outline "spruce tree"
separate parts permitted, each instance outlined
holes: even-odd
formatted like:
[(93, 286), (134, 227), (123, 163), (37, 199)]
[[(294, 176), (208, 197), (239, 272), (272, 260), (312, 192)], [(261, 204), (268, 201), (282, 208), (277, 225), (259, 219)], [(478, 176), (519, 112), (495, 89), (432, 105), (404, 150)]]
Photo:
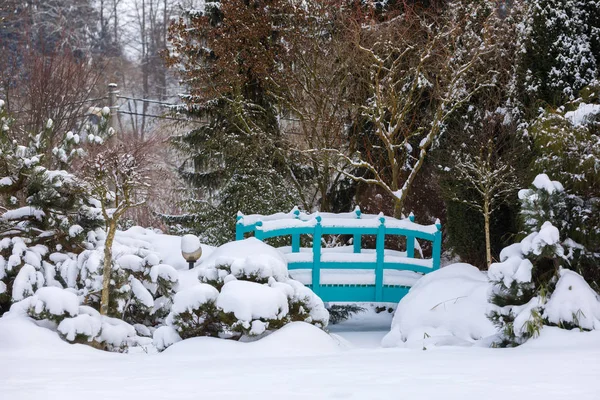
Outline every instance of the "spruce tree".
[(556, 107), (569, 100), (575, 99), (581, 89), (598, 78), (600, 58), (598, 43), (600, 36), (597, 23), (600, 13), (600, 0), (533, 0), (528, 3), (528, 9), (524, 22), (521, 26), (522, 58), (519, 63), (518, 81), (525, 107), (535, 112), (540, 103)]
[[(189, 90), (179, 111), (195, 118), (203, 123), (193, 129), (173, 139), (172, 143), (186, 158), (178, 170), (191, 189), (184, 205), (187, 212), (182, 215), (163, 216), (168, 224), (177, 231), (197, 233), (208, 243), (221, 244), (234, 238), (235, 215), (239, 211), (246, 213), (268, 213), (291, 209), (296, 198), (290, 182), (284, 142), (278, 123), (276, 101), (265, 77), (274, 67), (274, 60), (279, 44), (275, 30), (256, 26), (256, 32), (240, 32), (241, 21), (256, 23), (255, 19), (270, 24), (277, 19), (276, 8), (279, 2), (273, 0), (266, 5), (240, 2), (223, 4), (213, 1), (207, 2), (203, 11), (188, 11), (171, 30), (171, 41), (176, 51), (168, 57), (169, 64), (178, 67)], [(225, 14), (231, 21), (225, 24)]]

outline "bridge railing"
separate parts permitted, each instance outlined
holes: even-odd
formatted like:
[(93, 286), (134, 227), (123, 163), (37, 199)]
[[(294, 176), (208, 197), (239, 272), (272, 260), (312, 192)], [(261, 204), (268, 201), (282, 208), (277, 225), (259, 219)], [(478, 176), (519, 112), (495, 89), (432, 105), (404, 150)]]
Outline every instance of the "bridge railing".
[[(243, 240), (246, 234), (251, 233), (259, 240), (284, 236), (291, 236), (291, 253), (288, 258), (288, 269), (293, 270), (311, 270), (311, 278), (309, 286), (326, 301), (398, 301), (409, 289), (400, 284), (385, 281), (386, 270), (412, 271), (423, 274), (439, 269), (441, 252), (441, 225), (438, 221), (431, 225), (422, 225), (415, 223), (413, 215), (401, 220), (382, 215), (364, 214), (357, 207), (353, 212), (340, 214), (326, 213), (306, 214), (295, 208), (289, 213), (279, 213), (265, 216), (261, 215), (245, 215), (238, 213), (236, 227), (236, 240)], [(374, 270), (374, 284), (354, 285), (342, 284), (321, 284), (321, 270)], [(340, 234), (353, 236), (352, 253), (323, 252), (321, 245), (322, 235)], [(402, 253), (385, 251), (385, 238), (389, 235), (406, 237), (406, 251)], [(428, 259), (415, 259), (415, 239), (432, 242), (432, 257)], [(302, 235), (312, 235), (312, 255), (301, 252), (300, 239)], [(375, 251), (362, 249), (362, 237), (366, 235), (372, 235), (376, 237)]]

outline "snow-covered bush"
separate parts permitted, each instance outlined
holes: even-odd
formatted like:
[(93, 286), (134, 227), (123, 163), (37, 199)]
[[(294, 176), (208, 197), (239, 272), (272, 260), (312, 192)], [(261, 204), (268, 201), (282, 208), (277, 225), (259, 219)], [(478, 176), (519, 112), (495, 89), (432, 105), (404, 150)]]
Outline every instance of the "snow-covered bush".
[(37, 320), (42, 320), (46, 319), (58, 323), (69, 317), (75, 317), (79, 312), (79, 300), (76, 294), (69, 290), (56, 287), (42, 287), (36, 291), (35, 295), (29, 298), (30, 304), (28, 312), (31, 317)]
[(55, 264), (50, 258), (53, 253), (59, 252), (68, 258), (82, 250), (85, 232), (98, 226), (102, 220), (92, 200), (85, 192), (81, 181), (72, 174), (73, 164), (78, 157), (84, 154), (79, 135), (69, 132), (57, 141), (59, 135), (53, 131), (53, 122), (49, 120), (43, 131), (35, 134), (16, 132), (11, 129), (12, 119), (0, 106), (0, 125), (2, 129), (0, 140), (0, 278), (2, 289), (0, 296), (0, 316), (8, 310), (11, 303), (32, 295), (41, 286), (62, 286)]
[(597, 311), (600, 304), (598, 296), (582, 276), (570, 269), (577, 269), (581, 267), (582, 254), (586, 250), (567, 236), (571, 232), (569, 224), (572, 220), (569, 215), (578, 211), (570, 208), (562, 185), (558, 182), (550, 180), (547, 175), (538, 175), (534, 181), (531, 189), (520, 191), (519, 196), (522, 202), (522, 214), (524, 230), (529, 234), (520, 242), (505, 248), (500, 255), (500, 262), (491, 265), (488, 272), (489, 278), (494, 284), (490, 301), (495, 305), (488, 316), (501, 331), (497, 346), (516, 346), (538, 335), (543, 325), (554, 325), (567, 328), (597, 329)]
[(386, 347), (406, 346), (422, 348), (431, 345), (470, 345), (476, 341), (495, 334), (496, 330), (493, 325), (487, 318), (489, 283), (485, 274), (469, 264), (453, 264), (431, 273), (418, 280), (406, 296), (401, 300), (395, 313), (390, 332), (383, 338), (382, 345)]
[[(300, 283), (289, 278), (285, 259), (276, 249), (254, 238), (250, 238), (243, 241), (230, 242), (217, 249), (193, 271), (192, 282), (185, 283), (186, 287), (175, 295), (171, 312), (167, 318), (167, 323), (173, 327), (179, 337), (210, 336), (235, 339), (242, 339), (256, 337), (280, 328), (293, 321), (304, 321), (322, 328), (326, 327), (328, 322), (328, 314), (322, 301), (309, 289)], [(160, 347), (167, 345), (162, 336), (165, 330), (155, 333), (155, 342), (160, 343)]]

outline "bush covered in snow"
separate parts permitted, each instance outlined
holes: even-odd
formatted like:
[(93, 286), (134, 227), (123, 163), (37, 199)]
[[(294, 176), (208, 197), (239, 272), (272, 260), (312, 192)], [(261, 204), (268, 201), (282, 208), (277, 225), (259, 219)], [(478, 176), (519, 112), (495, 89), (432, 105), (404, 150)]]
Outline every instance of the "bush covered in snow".
[[(228, 243), (218, 248), (197, 268), (191, 282), (186, 283), (186, 288), (180, 291), (174, 296), (172, 308), (167, 320), (181, 338), (200, 336), (210, 336), (235, 339), (258, 337), (266, 333), (280, 328), (293, 321), (304, 321), (323, 328), (328, 324), (328, 314), (323, 303), (314, 293), (299, 282), (288, 278), (286, 259), (275, 249), (253, 237), (242, 241)], [(165, 329), (156, 333), (155, 340), (163, 348), (172, 340), (164, 340)], [(175, 336), (169, 331), (170, 339)]]
[(422, 348), (431, 345), (469, 345), (480, 339), (493, 335), (497, 332), (493, 325), (487, 318), (489, 283), (485, 274), (469, 264), (453, 264), (426, 275), (417, 282), (400, 302), (394, 316), (390, 333), (383, 338), (382, 345), (386, 347), (406, 346)]
[[(518, 193), (522, 203), (522, 214), (524, 228), (528, 235), (520, 242), (505, 248), (501, 253), (499, 262), (491, 265), (488, 274), (494, 285), (490, 301), (496, 306), (490, 312), (490, 318), (502, 332), (496, 344), (500, 346), (516, 346), (533, 337), (537, 337), (543, 325), (553, 325), (570, 329), (575, 328), (586, 330), (598, 328), (598, 312), (600, 305), (600, 298), (581, 275), (571, 269), (580, 269), (585, 249), (566, 236), (570, 232), (569, 215), (572, 211), (567, 202), (563, 187), (559, 182), (552, 181), (545, 175), (540, 175), (534, 180), (532, 188)], [(594, 283), (592, 274), (590, 282)]]

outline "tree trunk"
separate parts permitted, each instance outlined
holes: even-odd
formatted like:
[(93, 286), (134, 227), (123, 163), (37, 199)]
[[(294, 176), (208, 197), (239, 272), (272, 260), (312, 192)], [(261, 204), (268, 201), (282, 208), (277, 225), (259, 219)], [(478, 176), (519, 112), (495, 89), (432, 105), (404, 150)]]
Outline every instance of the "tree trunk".
[(484, 205), (483, 209), (484, 219), (484, 226), (486, 246), (486, 260), (488, 269), (492, 262), (491, 250), (490, 229), (490, 204), (489, 200), (486, 195), (484, 199)]
[(402, 217), (402, 211), (403, 205), (402, 201), (398, 198), (394, 197), (394, 209), (393, 214), (394, 218), (399, 219), (403, 218)]
[(111, 271), (112, 269), (112, 246), (116, 232), (116, 221), (112, 219), (109, 222), (107, 236), (105, 242), (103, 272), (103, 284), (101, 296), (101, 300), (100, 313), (103, 315), (108, 315), (109, 308)]

